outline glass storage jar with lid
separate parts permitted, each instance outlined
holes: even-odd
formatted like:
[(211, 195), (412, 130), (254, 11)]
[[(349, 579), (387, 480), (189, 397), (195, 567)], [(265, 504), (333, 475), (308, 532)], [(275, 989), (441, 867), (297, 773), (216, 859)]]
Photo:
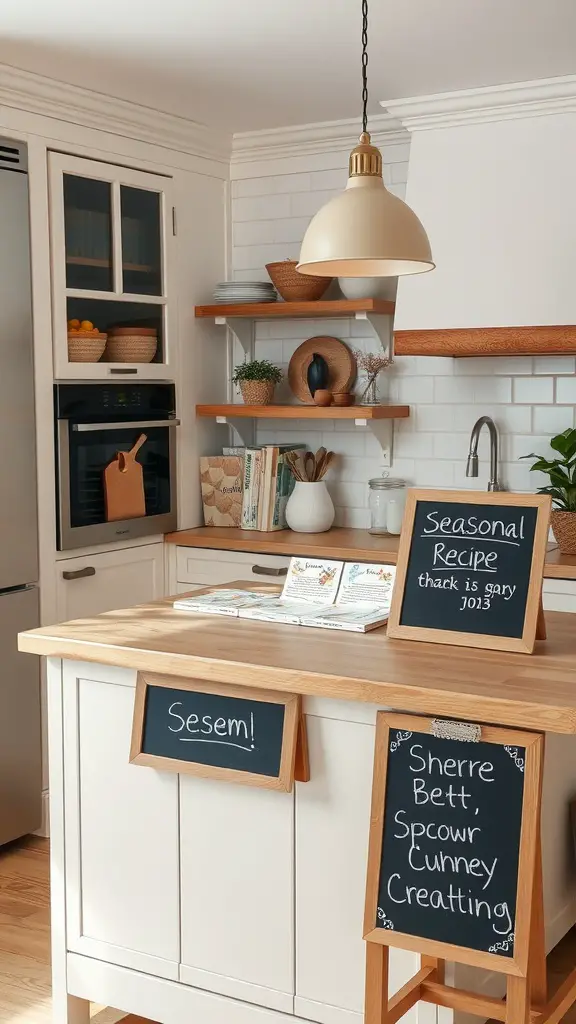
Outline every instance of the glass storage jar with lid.
[(380, 477), (369, 479), (370, 492), (369, 497), (369, 503), (371, 519), (370, 534), (400, 534), (401, 530), (404, 510), (406, 490), (406, 484), (404, 480), (396, 478), (391, 478), (384, 474)]

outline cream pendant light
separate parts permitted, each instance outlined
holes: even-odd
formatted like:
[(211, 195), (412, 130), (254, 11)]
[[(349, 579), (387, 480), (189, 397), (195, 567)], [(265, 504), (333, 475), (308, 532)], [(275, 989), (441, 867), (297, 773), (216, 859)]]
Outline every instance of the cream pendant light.
[(312, 219), (303, 240), (297, 269), (311, 276), (356, 277), (384, 277), (424, 273), (434, 268), (429, 241), (422, 224), (410, 208), (385, 188), (382, 176), (382, 157), (380, 151), (370, 144), (370, 136), (367, 130), (367, 47), (368, 3), (362, 0), (363, 29), (362, 34), (363, 129), (358, 145), (350, 154), (348, 183), (344, 192), (327, 203)]

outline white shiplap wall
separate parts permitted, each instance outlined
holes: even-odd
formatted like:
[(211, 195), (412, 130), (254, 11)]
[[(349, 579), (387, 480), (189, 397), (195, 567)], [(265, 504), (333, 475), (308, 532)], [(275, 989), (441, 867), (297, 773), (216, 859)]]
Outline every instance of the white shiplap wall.
[[(425, 357), (399, 357), (383, 381), (382, 395), (411, 405), (411, 419), (395, 423), (392, 473), (414, 484), (444, 487), (483, 487), (488, 474), (488, 444), (485, 436), (480, 443), (480, 481), (468, 480), (464, 475), (471, 427), (480, 414), (491, 414), (501, 431), (502, 476), (508, 489), (533, 490), (537, 482), (520, 457), (533, 451), (546, 453), (550, 435), (573, 425), (576, 396), (575, 359), (571, 357), (512, 357), (451, 360)], [(265, 263), (299, 256), (300, 241), (312, 215), (345, 185), (349, 149), (334, 152), (233, 165), (232, 200), (232, 266), (236, 279), (266, 279)], [(383, 471), (380, 445), (368, 430), (343, 423), (325, 423), (316, 431), (305, 421), (295, 421), (287, 430), (274, 421), (260, 421), (258, 440), (265, 443), (304, 439), (313, 449), (323, 444), (341, 455), (329, 481), (340, 525), (365, 527), (369, 524), (367, 480)], [(377, 345), (360, 322), (336, 320), (326, 321), (263, 322), (256, 326), (256, 357), (270, 359), (286, 369), (295, 347), (307, 338), (319, 333), (337, 336), (351, 346), (373, 351)], [(409, 141), (395, 137), (393, 142), (382, 146), (386, 184), (403, 198), (408, 174)], [(291, 401), (286, 387), (280, 387), (278, 398)]]

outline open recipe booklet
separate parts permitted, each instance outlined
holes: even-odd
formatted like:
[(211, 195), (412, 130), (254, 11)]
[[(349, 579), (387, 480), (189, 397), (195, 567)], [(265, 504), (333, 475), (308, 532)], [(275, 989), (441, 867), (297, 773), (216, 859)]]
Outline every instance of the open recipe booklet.
[(243, 590), (223, 589), (200, 595), (179, 599), (174, 602), (174, 609), (191, 612), (206, 612), (267, 621), (362, 632), (379, 627), (387, 621), (396, 570), (395, 566), (295, 557), (291, 559), (282, 593), (277, 596), (265, 596)]

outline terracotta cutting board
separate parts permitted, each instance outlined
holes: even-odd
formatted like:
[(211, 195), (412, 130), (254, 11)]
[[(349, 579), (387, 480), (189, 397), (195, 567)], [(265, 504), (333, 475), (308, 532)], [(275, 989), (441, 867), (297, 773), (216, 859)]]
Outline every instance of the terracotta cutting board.
[(146, 514), (143, 478), (143, 468), (136, 460), (136, 454), (147, 439), (147, 435), (141, 434), (131, 450), (127, 452), (117, 452), (116, 457), (104, 470), (105, 511), (107, 521), (115, 521), (142, 517)]

